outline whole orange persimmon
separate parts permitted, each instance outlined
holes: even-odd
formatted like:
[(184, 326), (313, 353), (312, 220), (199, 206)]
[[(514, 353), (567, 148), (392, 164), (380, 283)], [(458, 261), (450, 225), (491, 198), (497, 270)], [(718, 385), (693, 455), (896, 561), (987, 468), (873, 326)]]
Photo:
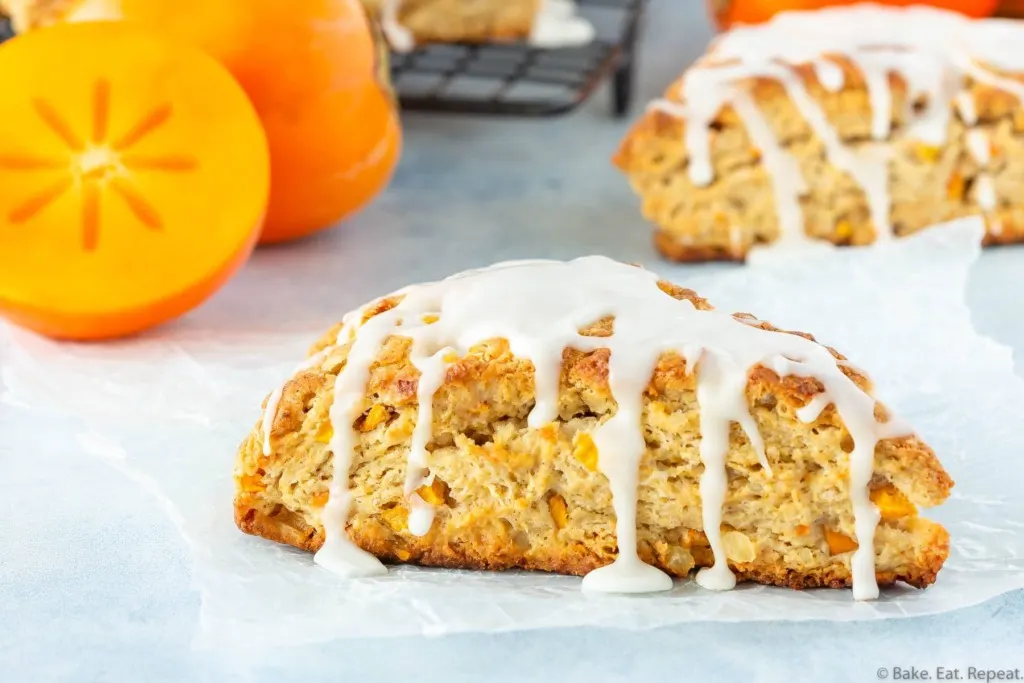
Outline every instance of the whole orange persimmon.
[(373, 32), (359, 0), (66, 0), (56, 3), (33, 0), (0, 0), (13, 17), (20, 32), (56, 23), (103, 19), (124, 19), (198, 45), (227, 67), (250, 97), (264, 125), (270, 145), (272, 170), (271, 197), (261, 243), (286, 241), (325, 229), (364, 206), (387, 185), (401, 152), (401, 129), (386, 73), (386, 51)]
[(1015, 18), (1020, 18), (1024, 17), (1024, 0), (1002, 0), (997, 3), (997, 7), (995, 12), (996, 16)]
[(248, 93), (265, 127), (271, 154), (271, 196), (261, 244), (291, 240), (328, 227), (364, 206), (388, 184), (400, 154), (401, 131), (393, 98), (379, 71), (381, 53), (359, 0), (120, 0), (124, 18), (194, 42), (225, 64)]
[(719, 28), (725, 29), (737, 24), (755, 24), (762, 23), (768, 20), (775, 14), (782, 11), (809, 10), (816, 9), (831, 4), (846, 4), (838, 2), (831, 3), (827, 0), (709, 0), (709, 5), (714, 21)]
[[(811, 10), (829, 6), (855, 4), (857, 0), (709, 0), (709, 6), (716, 24), (721, 28), (728, 28), (736, 24), (756, 24), (769, 20), (774, 14), (784, 11)], [(897, 6), (904, 6), (924, 4), (960, 12), (971, 17), (991, 16), (1000, 0), (875, 0), (881, 4)]]

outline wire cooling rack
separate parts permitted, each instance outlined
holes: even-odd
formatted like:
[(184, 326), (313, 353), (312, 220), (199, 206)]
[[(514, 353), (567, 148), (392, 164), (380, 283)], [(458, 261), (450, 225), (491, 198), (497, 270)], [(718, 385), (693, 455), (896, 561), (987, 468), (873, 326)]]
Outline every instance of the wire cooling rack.
[(632, 98), (634, 53), (645, 0), (577, 0), (581, 15), (593, 23), (597, 31), (597, 38), (586, 46), (558, 49), (539, 49), (523, 44), (450, 45), (446, 44), (427, 45), (407, 54), (391, 54), (391, 67), (393, 84), (404, 110), (522, 116), (548, 116), (566, 113), (586, 101), (606, 78), (612, 77), (612, 111), (620, 117), (628, 111)]
[[(405, 110), (521, 116), (549, 116), (566, 113), (586, 101), (606, 78), (612, 78), (612, 111), (620, 117), (628, 111), (632, 99), (635, 46), (645, 0), (577, 0), (581, 15), (593, 23), (597, 32), (596, 39), (586, 46), (558, 49), (537, 49), (525, 44), (486, 44), (482, 45), (440, 44), (423, 46), (408, 54), (392, 54), (390, 63), (394, 88)], [(10, 24), (0, 17), (0, 42), (11, 36)]]

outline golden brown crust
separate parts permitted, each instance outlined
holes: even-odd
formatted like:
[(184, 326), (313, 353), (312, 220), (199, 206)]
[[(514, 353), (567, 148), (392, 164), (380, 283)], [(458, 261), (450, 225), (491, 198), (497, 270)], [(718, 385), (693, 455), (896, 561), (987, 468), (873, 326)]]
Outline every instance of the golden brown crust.
[[(580, 543), (564, 549), (560, 553), (528, 557), (510, 552), (508, 546), (482, 548), (470, 545), (438, 545), (425, 543), (404, 545), (400, 554), (388, 530), (370, 529), (351, 536), (356, 545), (390, 564), (411, 564), (429, 567), (496, 571), (519, 569), (582, 576), (613, 561), (613, 553), (599, 554)], [(785, 567), (729, 562), (737, 580), (797, 589), (822, 588), (847, 588), (852, 586), (852, 575), (848, 566), (838, 563), (828, 568), (800, 571)], [(324, 530), (306, 525), (296, 518), (276, 519), (236, 499), (234, 509), (236, 526), (246, 533), (314, 553), (323, 546)], [(881, 587), (903, 582), (917, 588), (924, 588), (934, 583), (949, 552), (948, 531), (934, 523), (929, 541), (919, 563), (905, 567), (900, 571), (876, 571), (876, 580)], [(639, 550), (644, 561), (677, 578), (684, 578), (689, 572), (680, 572), (673, 564), (665, 562), (665, 555), (643, 545)], [(695, 567), (707, 567), (715, 563), (703, 533), (696, 531)]]
[[(437, 515), (428, 535), (417, 538), (408, 532), (403, 488), (406, 448), (416, 420), (418, 373), (408, 359), (409, 340), (391, 336), (371, 367), (364, 412), (352, 425), (361, 437), (349, 475), (354, 499), (347, 532), (358, 545), (384, 559), (434, 566), (495, 569), (518, 568), (581, 574), (610, 562), (617, 553), (610, 491), (596, 464), (597, 450), (588, 451), (589, 433), (616, 409), (608, 384), (609, 350), (564, 350), (558, 420), (537, 430), (525, 424), (532, 404), (532, 364), (512, 355), (505, 340), (485, 341), (451, 364), (434, 401), (434, 424), (428, 464), (439, 485)], [(773, 472), (764, 472), (741, 429), (733, 429), (729, 459), (730, 487), (722, 519), (730, 539), (729, 558), (740, 578), (800, 587), (848, 584), (850, 551), (833, 549), (830, 533), (853, 537), (853, 518), (848, 502), (846, 460), (853, 445), (834, 406), (828, 406), (812, 424), (797, 421), (794, 412), (824, 390), (815, 378), (780, 375), (758, 365), (749, 374), (746, 399), (766, 445)], [(234, 517), (242, 531), (315, 551), (324, 540), (320, 518), (334, 464), (328, 447), (333, 379), (346, 363), (348, 342), (333, 347), (337, 326), (312, 348), (323, 361), (286, 383), (271, 425), (271, 452), (264, 455), (258, 427), (240, 447)], [(702, 529), (697, 481), (702, 468), (696, 448), (699, 437), (695, 379), (680, 354), (666, 353), (659, 359), (644, 397), (644, 430), (649, 449), (641, 462), (638, 513), (638, 552), (646, 560), (680, 577), (712, 560)], [(953, 484), (929, 448), (915, 436), (883, 440), (876, 446), (873, 491), (890, 491), (897, 503), (885, 505), (875, 544), (879, 580), (923, 586), (933, 581), (948, 552), (948, 536), (940, 526), (916, 516), (916, 507), (940, 504)], [(705, 311), (712, 307), (694, 292), (663, 282), (660, 289)], [(598, 337), (612, 333), (615, 320), (605, 317), (580, 331)], [(394, 307), (400, 299), (391, 296), (365, 309), (364, 320)], [(840, 366), (864, 391), (870, 391), (870, 380), (849, 366)], [(782, 332), (748, 314), (735, 314), (739, 321), (769, 331)], [(888, 421), (886, 408), (876, 403), (876, 420)]]
[[(656, 226), (654, 244), (665, 257), (676, 261), (743, 260), (752, 246), (773, 241), (780, 235), (771, 173), (763, 166), (760, 151), (752, 142), (738, 114), (726, 105), (711, 123), (710, 140), (715, 179), (709, 186), (694, 186), (688, 177), (689, 156), (684, 141), (686, 121), (658, 109), (649, 110), (636, 122), (613, 157), (613, 163), (624, 172), (642, 200), (642, 214)], [(889, 217), (895, 235), (904, 236), (938, 223), (973, 215), (984, 215), (987, 227), (986, 245), (1024, 242), (1024, 204), (1015, 199), (1024, 193), (1018, 161), (1024, 153), (1024, 113), (1013, 94), (966, 78), (964, 86), (976, 109), (977, 122), (965, 124), (955, 106), (947, 145), (931, 148), (907, 136), (905, 113), (913, 103), (907, 102), (907, 84), (896, 74), (891, 74), (892, 104), (890, 144), (893, 149), (888, 165), (891, 206)], [(778, 82), (766, 78), (749, 78), (738, 85), (749, 92), (786, 153), (796, 159), (809, 191), (799, 199), (807, 235), (839, 245), (861, 245), (873, 242), (876, 234), (863, 188), (827, 160), (824, 148)], [(871, 106), (862, 74), (846, 59), (835, 57), (847, 77), (843, 89), (833, 93), (820, 84), (811, 65), (798, 65), (796, 73), (844, 143), (855, 150), (871, 142)], [(966, 136), (971, 127), (985, 132), (991, 143), (991, 160), (983, 169), (969, 151)], [(987, 174), (997, 192), (998, 206), (987, 212), (978, 203), (978, 178)], [(679, 102), (678, 81), (666, 90), (665, 99)], [(1024, 76), (994, 71), (1004, 78), (1024, 83)]]
[(665, 230), (655, 229), (653, 236), (653, 242), (657, 250), (664, 256), (670, 260), (683, 263), (688, 263), (712, 261), (728, 261), (741, 262), (745, 260), (745, 253), (731, 247), (713, 246), (696, 246), (692, 244), (685, 244), (680, 238)]

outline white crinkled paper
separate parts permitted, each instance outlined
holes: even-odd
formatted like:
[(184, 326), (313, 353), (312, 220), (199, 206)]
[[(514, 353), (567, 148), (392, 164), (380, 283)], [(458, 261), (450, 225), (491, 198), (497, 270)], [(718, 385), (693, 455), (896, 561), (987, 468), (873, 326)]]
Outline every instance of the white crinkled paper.
[[(591, 625), (643, 629), (687, 621), (793, 619), (855, 620), (924, 615), (971, 605), (1024, 585), (1024, 504), (1018, 459), (1024, 451), (1024, 432), (1018, 427), (1024, 384), (1013, 372), (1010, 350), (976, 334), (964, 298), (967, 273), (978, 254), (979, 223), (966, 221), (881, 247), (861, 250), (815, 250), (802, 255), (767, 252), (746, 268), (682, 270), (660, 263), (649, 264), (668, 278), (696, 290), (720, 308), (753, 313), (784, 328), (805, 330), (837, 348), (874, 378), (879, 398), (914, 425), (936, 451), (957, 483), (950, 501), (928, 515), (946, 525), (953, 537), (950, 557), (936, 584), (923, 592), (901, 586), (885, 590), (877, 603), (854, 603), (849, 591), (803, 591), (747, 586), (725, 593), (712, 593), (680, 580), (672, 592), (639, 596), (585, 595), (577, 578), (530, 573), (494, 573), (401, 568), (382, 578), (344, 581), (314, 565), (309, 554), (241, 534), (232, 521), (233, 460), (236, 447), (258, 419), (261, 399), (288, 375), (313, 340), (340, 317), (274, 326), (274, 306), (268, 303), (265, 329), (236, 329), (221, 317), (207, 327), (194, 324), (111, 345), (61, 345), (9, 328), (0, 328), (0, 367), (7, 400), (42, 414), (52, 412), (82, 425), (77, 445), (101, 467), (114, 467), (157, 497), (190, 546), (202, 599), (199, 645), (261, 648), (349, 637), (392, 636)], [(282, 318), (292, 312), (286, 280), (255, 294), (280, 303)]]

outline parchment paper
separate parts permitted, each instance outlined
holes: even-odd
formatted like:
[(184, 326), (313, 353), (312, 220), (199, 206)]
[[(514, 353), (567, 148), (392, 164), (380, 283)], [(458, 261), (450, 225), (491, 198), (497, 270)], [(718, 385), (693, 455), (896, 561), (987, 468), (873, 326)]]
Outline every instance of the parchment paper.
[(159, 500), (190, 546), (202, 603), (197, 645), (260, 648), (334, 639), (595, 625), (641, 630), (685, 621), (790, 619), (861, 620), (923, 615), (964, 607), (1024, 585), (1024, 503), (1020, 460), (1024, 455), (1024, 431), (1019, 427), (1024, 383), (1014, 375), (1010, 350), (974, 332), (964, 298), (967, 273), (978, 254), (979, 223), (965, 221), (874, 249), (815, 249), (805, 254), (765, 253), (745, 268), (684, 270), (659, 263), (646, 264), (673, 280), (697, 290), (720, 308), (749, 312), (783, 327), (813, 332), (821, 341), (834, 345), (874, 378), (880, 399), (913, 424), (936, 451), (957, 483), (950, 501), (928, 515), (946, 525), (952, 536), (951, 555), (935, 586), (920, 592), (903, 586), (885, 590), (877, 603), (854, 603), (849, 591), (803, 591), (744, 586), (727, 593), (712, 593), (680, 580), (671, 593), (642, 596), (583, 595), (577, 578), (525, 573), (500, 574), (402, 568), (383, 578), (343, 581), (314, 565), (310, 555), (239, 533), (231, 520), (232, 470), (235, 448), (259, 417), (262, 398), (288, 375), (314, 338), (336, 320), (326, 319), (275, 329), (274, 311), (286, 311), (295, 295), (284, 281), (262, 293), (268, 323), (259, 329), (241, 329), (222, 319), (212, 327), (183, 326), (114, 345), (57, 344), (11, 328), (0, 328), (0, 361), (6, 401), (80, 425), (77, 442), (83, 456), (123, 472)]

